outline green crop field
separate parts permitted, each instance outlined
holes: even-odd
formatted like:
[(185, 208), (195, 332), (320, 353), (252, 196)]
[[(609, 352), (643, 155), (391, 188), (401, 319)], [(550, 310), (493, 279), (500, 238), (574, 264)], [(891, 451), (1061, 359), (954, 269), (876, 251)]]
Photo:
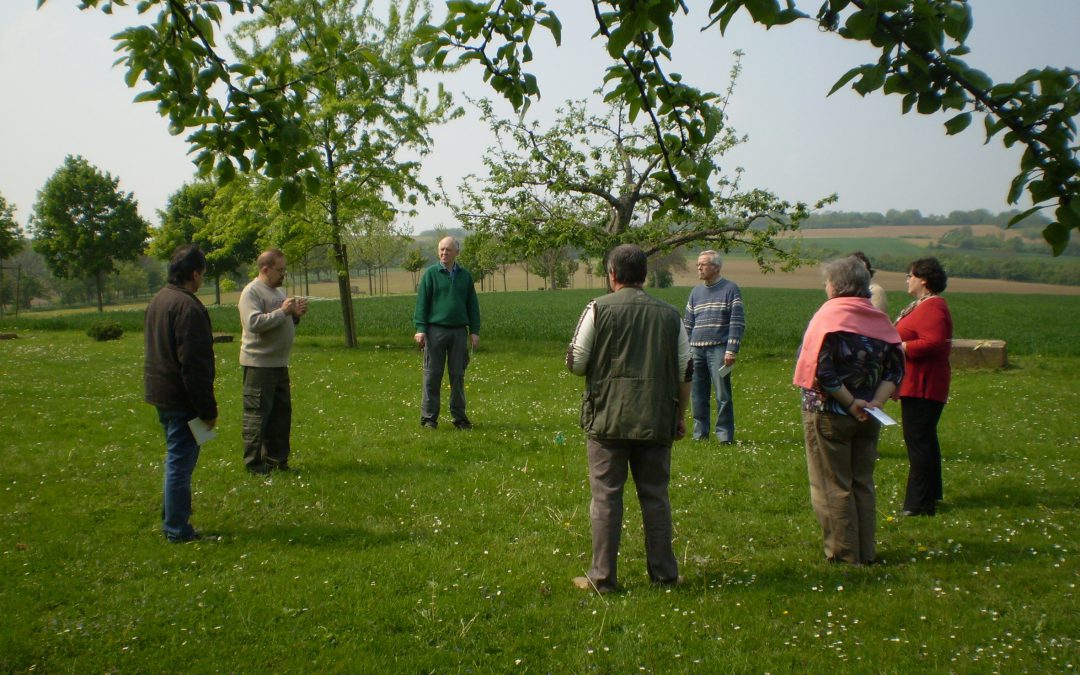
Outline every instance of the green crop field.
[[(628, 492), (620, 569), (624, 592), (602, 597), (571, 588), (570, 578), (585, 571), (590, 553), (585, 448), (576, 423), (582, 382), (562, 368), (564, 345), (590, 292), (482, 294), (486, 328), (466, 379), (474, 432), (418, 427), (421, 363), (411, 343), (411, 297), (358, 300), (361, 347), (343, 349), (336, 302), (319, 302), (301, 325), (293, 358), (295, 472), (260, 480), (241, 467), (238, 344), (217, 346), (221, 436), (204, 446), (194, 478), (195, 524), (215, 539), (187, 545), (168, 545), (159, 534), (163, 438), (152, 409), (142, 402), (140, 312), (106, 313), (129, 330), (119, 341), (96, 343), (83, 334), (92, 317), (4, 320), (0, 330), (19, 332), (19, 339), (0, 341), (0, 622), (0, 672), (958, 672), (1075, 672), (1080, 666), (1080, 454), (1080, 357), (1075, 338), (1080, 300), (1070, 297), (948, 294), (959, 336), (1008, 339), (1011, 364), (1006, 370), (957, 371), (940, 428), (945, 457), (945, 501), (936, 518), (899, 517), (907, 464), (899, 429), (883, 430), (877, 473), (879, 566), (851, 568), (824, 563), (818, 526), (810, 508), (797, 395), (790, 383), (793, 354), (806, 321), (825, 296), (819, 291), (746, 290), (749, 330), (734, 381), (739, 443), (731, 447), (682, 440), (674, 446), (672, 492), (677, 553), (688, 584), (671, 590), (648, 585), (636, 499)], [(236, 332), (235, 307), (212, 310), (216, 330)], [(681, 306), (688, 289), (667, 289), (659, 295)]]

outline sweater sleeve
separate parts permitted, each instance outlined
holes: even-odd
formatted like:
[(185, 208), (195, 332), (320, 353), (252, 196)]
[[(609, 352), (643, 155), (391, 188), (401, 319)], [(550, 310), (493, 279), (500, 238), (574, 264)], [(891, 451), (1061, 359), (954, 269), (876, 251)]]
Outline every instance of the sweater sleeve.
[(426, 332), (430, 315), (431, 303), (431, 280), (429, 271), (425, 271), (421, 278), (418, 288), (413, 320), (417, 332), (420, 333)]
[(734, 285), (730, 303), (730, 316), (728, 328), (728, 339), (726, 351), (738, 354), (745, 329), (745, 319), (744, 308), (740, 289)]
[(593, 347), (595, 330), (594, 313), (595, 302), (589, 302), (579, 319), (575, 333), (567, 349), (566, 366), (569, 371), (576, 375), (585, 375)]
[(481, 322), (478, 296), (470, 274), (470, 282), (467, 292), (467, 311), (470, 329), (471, 334), (480, 335), (480, 330)]
[(243, 329), (251, 333), (261, 333), (277, 327), (290, 318), (281, 307), (270, 307), (271, 302), (260, 294), (256, 289), (249, 285), (242, 293), (238, 304), (238, 308)]
[(691, 290), (683, 316), (683, 323), (685, 331), (688, 336), (693, 332), (695, 321), (694, 305), (696, 288)]

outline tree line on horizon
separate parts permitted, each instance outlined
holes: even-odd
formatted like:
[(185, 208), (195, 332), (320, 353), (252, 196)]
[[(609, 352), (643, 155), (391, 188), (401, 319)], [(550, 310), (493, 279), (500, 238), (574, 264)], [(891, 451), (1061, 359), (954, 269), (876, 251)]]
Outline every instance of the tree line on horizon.
[(902, 210), (893, 208), (884, 212), (834, 211), (821, 211), (812, 213), (801, 225), (801, 229), (864, 228), (879, 226), (927, 226), (950, 225), (962, 226), (985, 225), (994, 225), (1001, 228), (1021, 231), (1030, 239), (1032, 230), (1037, 230), (1036, 237), (1051, 221), (1039, 212), (1031, 213), (1013, 222), (1022, 212), (1016, 209), (1002, 211), (995, 214), (986, 209), (962, 210), (954, 210), (946, 214), (923, 214), (919, 209), (910, 209)]

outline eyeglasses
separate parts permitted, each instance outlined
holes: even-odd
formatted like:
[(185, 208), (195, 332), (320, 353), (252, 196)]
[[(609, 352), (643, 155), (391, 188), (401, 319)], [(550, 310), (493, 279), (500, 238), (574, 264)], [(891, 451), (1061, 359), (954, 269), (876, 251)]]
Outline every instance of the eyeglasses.
[(287, 271), (285, 267), (280, 267), (282, 268), (272, 268), (273, 270), (274, 271), (280, 274), (286, 274)]

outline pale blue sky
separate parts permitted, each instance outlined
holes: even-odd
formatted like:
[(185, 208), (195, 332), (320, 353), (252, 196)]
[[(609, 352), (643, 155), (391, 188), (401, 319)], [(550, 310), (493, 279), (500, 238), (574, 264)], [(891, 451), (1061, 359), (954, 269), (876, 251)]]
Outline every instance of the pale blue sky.
[[(727, 114), (730, 123), (751, 140), (722, 161), (724, 168), (744, 167), (744, 187), (765, 187), (788, 199), (811, 201), (835, 191), (841, 196), (834, 209), (861, 211), (915, 208), (926, 214), (980, 208), (1006, 210), (1005, 196), (1020, 153), (1003, 149), (997, 139), (984, 146), (981, 121), (959, 136), (945, 137), (941, 124), (948, 116), (899, 115), (900, 98), (877, 94), (864, 99), (847, 89), (825, 98), (833, 82), (849, 68), (877, 57), (868, 47), (818, 32), (810, 22), (766, 31), (740, 15), (722, 38), (716, 28), (700, 34), (701, 15), (681, 20), (672, 70), (703, 90), (724, 91), (735, 49), (744, 50), (743, 72)], [(50, 0), (38, 11), (35, 0), (5, 0), (0, 6), (0, 80), (5, 100), (0, 112), (0, 194), (17, 207), (17, 219), (25, 225), (38, 190), (68, 154), (79, 154), (120, 179), (123, 190), (134, 192), (144, 216), (156, 223), (155, 209), (163, 208), (167, 197), (194, 174), (182, 137), (171, 137), (152, 104), (132, 104), (135, 91), (125, 88), (109, 36), (134, 20), (130, 8), (107, 17), (99, 12), (79, 12), (71, 0)], [(1044, 65), (1080, 67), (1080, 0), (971, 0), (976, 18), (968, 61), (999, 82)], [(601, 83), (606, 62), (600, 44), (588, 41), (594, 25), (588, 3), (563, 0), (550, 3), (564, 22), (564, 47), (555, 51), (545, 34), (535, 38), (535, 68), (544, 98), (530, 112), (544, 120), (566, 98), (584, 98)], [(440, 176), (453, 189), (466, 174), (483, 170), (479, 158), (491, 139), (472, 113), (434, 132), (435, 150), (424, 161), (427, 180)], [(475, 69), (449, 76), (447, 84), (452, 91), (492, 97)], [(409, 224), (417, 231), (439, 225), (456, 226), (445, 209), (427, 208)], [(796, 3), (813, 15), (821, 0)]]

